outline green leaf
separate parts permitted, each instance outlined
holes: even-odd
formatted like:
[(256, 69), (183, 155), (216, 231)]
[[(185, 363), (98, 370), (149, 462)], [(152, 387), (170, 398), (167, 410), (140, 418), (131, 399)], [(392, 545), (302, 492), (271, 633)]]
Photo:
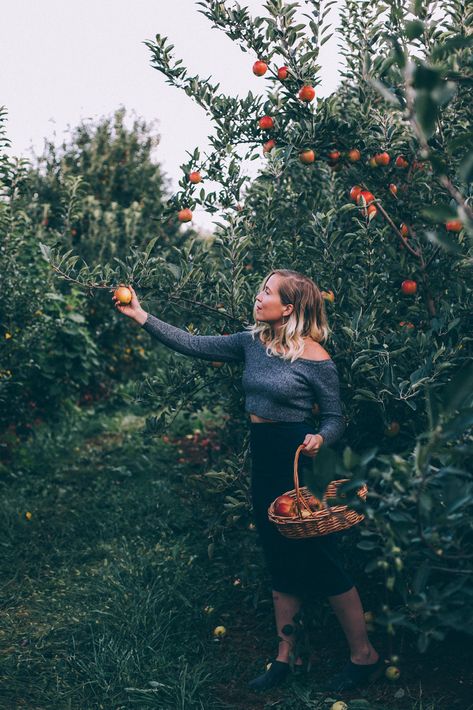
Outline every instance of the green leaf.
[(409, 40), (414, 40), (422, 36), (424, 31), (424, 23), (419, 20), (406, 21), (405, 30), (406, 35)]
[(456, 410), (460, 409), (472, 396), (473, 388), (473, 362), (470, 362), (469, 364), (459, 369), (452, 380), (443, 388), (442, 395), (442, 400), (445, 414), (453, 413)]
[(433, 222), (438, 223), (443, 223), (449, 220), (457, 217), (457, 211), (449, 206), (445, 205), (436, 205), (426, 208), (422, 209), (421, 212), (422, 215)]
[(399, 99), (380, 81), (372, 77), (368, 78), (370, 84), (383, 96), (383, 98), (391, 104), (397, 106), (401, 106)]
[(39, 243), (40, 250), (44, 258), (47, 262), (50, 262), (51, 258), (51, 248), (44, 244), (40, 242)]
[(431, 51), (431, 59), (435, 61), (449, 55), (454, 53), (455, 50), (473, 46), (473, 36), (457, 35), (452, 37), (441, 43), (434, 45)]
[(414, 71), (413, 78), (413, 85), (414, 89), (431, 91), (440, 84), (441, 80), (440, 71), (422, 63), (417, 65)]
[(459, 254), (463, 253), (461, 248), (459, 244), (454, 241), (450, 233), (444, 234), (446, 233), (440, 234), (426, 230), (425, 235), (427, 237), (428, 241), (437, 246), (439, 246), (444, 250), (449, 253), (455, 254)]
[(417, 91), (414, 100), (414, 110), (418, 121), (426, 137), (430, 138), (433, 134), (435, 130), (439, 107), (437, 103), (429, 92), (425, 91)]
[(430, 566), (428, 560), (424, 560), (421, 564), (414, 578), (413, 583), (413, 589), (416, 594), (418, 594), (424, 590), (429, 576), (431, 571)]
[(470, 152), (465, 158), (462, 162), (459, 168), (459, 171), (462, 178), (467, 184), (473, 181), (473, 152)]
[(312, 466), (305, 471), (305, 482), (310, 491), (318, 498), (321, 498), (325, 492), (328, 484), (333, 480), (337, 478), (339, 467), (337, 454), (330, 447), (322, 446), (317, 455), (312, 460)]
[(145, 258), (147, 261), (153, 248), (158, 239), (159, 239), (159, 235), (155, 237), (148, 243), (148, 244), (145, 250)]

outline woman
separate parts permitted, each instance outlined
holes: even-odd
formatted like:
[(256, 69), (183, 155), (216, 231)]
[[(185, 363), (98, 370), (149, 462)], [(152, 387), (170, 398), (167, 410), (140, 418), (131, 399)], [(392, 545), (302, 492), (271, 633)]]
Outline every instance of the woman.
[[(353, 581), (341, 565), (337, 548), (337, 534), (300, 540), (283, 537), (268, 519), (267, 511), (270, 504), (277, 496), (293, 488), (293, 463), (297, 447), (303, 443), (306, 457), (315, 457), (321, 446), (333, 444), (344, 432), (345, 422), (341, 408), (337, 368), (320, 342), (327, 339), (329, 332), (322, 296), (314, 281), (298, 272), (284, 269), (272, 271), (264, 280), (254, 306), (255, 324), (240, 332), (225, 336), (195, 336), (160, 320), (142, 309), (133, 289), (129, 287), (133, 296), (130, 305), (123, 306), (114, 298), (117, 309), (133, 319), (162, 343), (180, 353), (205, 359), (230, 362), (245, 361), (242, 383), (246, 394), (245, 407), (250, 419), (251, 485), (254, 518), (272, 581), (272, 593), (277, 631), (280, 638), (278, 654), (266, 672), (248, 683), (253, 690), (265, 690), (280, 684), (288, 674), (293, 635), (284, 633), (283, 628), (291, 624), (301, 605), (304, 593), (320, 593), (327, 596), (345, 634), (351, 655), (344, 668), (323, 687), (333, 691), (350, 690), (377, 677), (382, 670), (382, 662), (368, 638), (361, 601)], [(311, 414), (314, 398), (318, 402), (321, 426), (315, 434), (307, 420)], [(300, 476), (302, 485), (304, 465), (311, 462), (300, 457)], [(295, 666), (303, 665), (300, 657), (295, 660)]]

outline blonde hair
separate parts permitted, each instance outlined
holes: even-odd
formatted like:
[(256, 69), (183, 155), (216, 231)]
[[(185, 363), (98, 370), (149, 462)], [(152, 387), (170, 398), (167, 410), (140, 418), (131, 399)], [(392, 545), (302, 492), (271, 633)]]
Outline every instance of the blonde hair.
[(252, 334), (253, 339), (261, 334), (261, 339), (266, 346), (266, 353), (292, 362), (301, 356), (304, 350), (304, 337), (309, 337), (318, 342), (326, 341), (331, 332), (326, 315), (323, 297), (318, 287), (313, 280), (299, 272), (287, 269), (272, 270), (264, 279), (259, 290), (262, 290), (273, 273), (282, 277), (278, 290), (280, 299), (283, 305), (293, 304), (293, 312), (288, 316), (283, 316), (283, 323), (278, 333), (274, 333), (271, 324), (264, 322), (256, 322), (256, 303), (253, 312), (255, 323), (247, 328)]

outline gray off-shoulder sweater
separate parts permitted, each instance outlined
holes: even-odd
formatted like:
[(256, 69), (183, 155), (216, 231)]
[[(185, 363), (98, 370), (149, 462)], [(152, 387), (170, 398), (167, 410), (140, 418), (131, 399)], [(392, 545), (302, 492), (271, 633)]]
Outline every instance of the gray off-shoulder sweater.
[(257, 335), (253, 336), (249, 331), (241, 331), (234, 334), (209, 336), (191, 334), (148, 314), (142, 327), (160, 342), (179, 353), (211, 361), (244, 362), (242, 382), (245, 393), (245, 410), (263, 418), (284, 422), (309, 420), (314, 402), (319, 405), (320, 428), (318, 432), (324, 439), (324, 444), (331, 444), (341, 437), (346, 427), (341, 405), (338, 373), (334, 361), (330, 359), (318, 361), (299, 358), (292, 363), (277, 356), (267, 354), (266, 348)]

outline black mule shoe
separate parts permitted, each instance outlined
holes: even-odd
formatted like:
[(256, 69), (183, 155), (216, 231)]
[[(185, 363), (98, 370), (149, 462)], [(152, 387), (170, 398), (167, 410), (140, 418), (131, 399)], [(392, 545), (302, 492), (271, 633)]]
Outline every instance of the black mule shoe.
[(355, 689), (374, 682), (381, 676), (385, 667), (384, 661), (380, 657), (376, 663), (365, 665), (356, 664), (349, 660), (342, 670), (323, 684), (323, 689), (326, 691), (338, 692)]
[[(290, 664), (287, 662), (283, 662), (278, 660), (274, 660), (266, 672), (250, 681), (247, 686), (253, 690), (265, 691), (277, 686), (284, 682), (290, 672)], [(303, 665), (294, 665), (294, 675), (299, 675), (302, 673)]]

